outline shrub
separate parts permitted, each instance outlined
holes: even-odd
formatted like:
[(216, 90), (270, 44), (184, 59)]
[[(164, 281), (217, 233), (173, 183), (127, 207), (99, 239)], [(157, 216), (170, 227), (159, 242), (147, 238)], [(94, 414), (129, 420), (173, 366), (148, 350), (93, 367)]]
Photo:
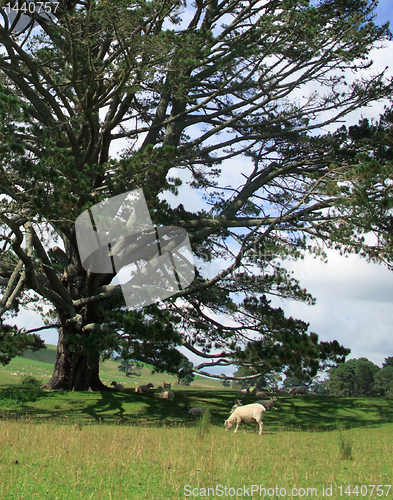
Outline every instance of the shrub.
[(21, 385), (23, 386), (32, 387), (38, 387), (40, 386), (42, 382), (30, 375), (26, 375), (22, 377)]

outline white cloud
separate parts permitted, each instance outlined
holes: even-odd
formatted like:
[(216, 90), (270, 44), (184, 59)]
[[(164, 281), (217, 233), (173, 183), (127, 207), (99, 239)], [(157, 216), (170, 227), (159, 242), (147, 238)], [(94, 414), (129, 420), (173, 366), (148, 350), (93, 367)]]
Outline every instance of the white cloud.
[(288, 315), (298, 318), (310, 323), (309, 330), (317, 333), (321, 340), (337, 340), (346, 347), (351, 349), (350, 357), (366, 357), (380, 366), (386, 356), (393, 355), (393, 310), (391, 306), (393, 295), (393, 273), (383, 266), (367, 262), (355, 254), (348, 257), (339, 256), (338, 252), (329, 251), (327, 264), (310, 256), (293, 264), (294, 276), (300, 280), (302, 285), (318, 299), (316, 305), (310, 306), (294, 302), (275, 301), (275, 305), (280, 305)]

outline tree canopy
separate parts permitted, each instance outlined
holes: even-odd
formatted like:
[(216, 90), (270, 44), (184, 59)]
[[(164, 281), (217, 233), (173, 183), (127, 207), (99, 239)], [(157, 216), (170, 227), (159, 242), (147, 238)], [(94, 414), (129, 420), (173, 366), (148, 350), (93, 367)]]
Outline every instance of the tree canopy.
[(354, 251), (373, 261), (382, 262), (392, 270), (393, 255), (392, 226), (393, 188), (392, 180), (393, 176), (393, 108), (385, 105), (385, 111), (380, 117), (369, 120), (364, 118), (355, 125), (341, 127), (333, 133), (325, 135), (321, 140), (335, 151), (334, 165), (350, 165), (341, 182), (334, 188), (336, 193), (340, 192), (340, 210), (342, 217), (342, 224), (347, 227), (336, 240), (334, 246), (344, 252), (349, 251)]
[(364, 357), (358, 359), (351, 359), (343, 363), (336, 367), (330, 369), (329, 374), (329, 378), (327, 383), (330, 395), (335, 396), (369, 396), (392, 396), (393, 380), (393, 367), (390, 365), (384, 365), (382, 369)]
[[(352, 111), (391, 94), (391, 84), (381, 73), (367, 77), (362, 71), (370, 66), (368, 55), (374, 44), (391, 36), (387, 27), (373, 24), (374, 1), (344, 0), (300, 1), (181, 0), (103, 0), (59, 1), (59, 8), (49, 16), (26, 14), (32, 18), (20, 28), (20, 12), (11, 22), (5, 8), (1, 9), (0, 52), (0, 222), (1, 226), (0, 283), (3, 293), (0, 305), (1, 318), (28, 303), (50, 305), (45, 324), (59, 329), (57, 360), (49, 387), (81, 390), (103, 388), (98, 371), (99, 355), (114, 352), (175, 372), (185, 359), (179, 345), (207, 361), (191, 368), (195, 373), (209, 373), (211, 367), (235, 364), (253, 368), (256, 377), (278, 369), (312, 376), (319, 368), (337, 362), (350, 352), (336, 342), (320, 342), (305, 322), (287, 317), (270, 303), (271, 296), (314, 303), (310, 294), (287, 272), (282, 262), (299, 256), (313, 246), (312, 239), (340, 242), (350, 235), (337, 208), (343, 195), (338, 187), (351, 167), (345, 162), (337, 162), (337, 149), (317, 135)], [(109, 197), (142, 188), (154, 225), (176, 225), (187, 230), (195, 257), (196, 277), (192, 284), (167, 300), (135, 311), (127, 311), (114, 272), (92, 273), (83, 269), (76, 242), (75, 220), (84, 210)], [(192, 199), (175, 201), (186, 182), (196, 192)]]

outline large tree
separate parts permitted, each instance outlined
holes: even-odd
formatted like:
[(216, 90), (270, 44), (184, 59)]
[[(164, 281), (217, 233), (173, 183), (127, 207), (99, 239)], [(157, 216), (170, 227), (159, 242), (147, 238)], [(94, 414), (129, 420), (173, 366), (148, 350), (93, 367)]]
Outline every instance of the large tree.
[[(378, 27), (372, 23), (375, 1), (327, 0), (316, 2), (285, 0), (238, 0), (154, 1), (101, 0), (59, 1), (49, 15), (16, 13), (12, 17), (2, 8), (0, 71), (1, 137), (2, 154), (0, 168), (2, 247), (0, 255), (1, 315), (29, 301), (52, 306), (47, 326), (55, 325), (59, 332), (56, 366), (49, 387), (83, 390), (103, 388), (98, 369), (100, 353), (116, 351), (173, 371), (183, 362), (178, 345), (207, 359), (192, 370), (204, 374), (206, 366), (238, 364), (252, 368), (256, 376), (281, 369), (312, 375), (323, 365), (335, 362), (349, 352), (336, 342), (319, 342), (317, 335), (308, 333), (306, 323), (287, 317), (268, 300), (271, 295), (313, 303), (313, 299), (279, 262), (298, 257), (309, 247), (309, 238), (340, 239), (343, 230), (336, 207), (341, 193), (334, 188), (346, 172), (346, 165), (334, 165), (335, 150), (315, 134), (358, 108), (389, 94), (391, 87), (382, 74), (355, 77), (348, 85), (347, 77), (369, 66), (368, 55), (375, 43), (389, 37), (388, 26)], [(125, 310), (120, 285), (111, 284), (116, 272), (91, 273), (83, 268), (77, 246), (74, 221), (83, 211), (102, 200), (142, 187), (154, 225), (175, 225), (187, 229), (196, 260), (196, 278), (192, 284), (166, 301), (134, 311)], [(200, 207), (193, 211), (186, 202), (168, 203), (166, 194), (182, 194), (181, 179), (189, 181)], [(125, 263), (135, 248), (120, 249)], [(113, 154), (118, 142), (124, 145), (121, 157)]]

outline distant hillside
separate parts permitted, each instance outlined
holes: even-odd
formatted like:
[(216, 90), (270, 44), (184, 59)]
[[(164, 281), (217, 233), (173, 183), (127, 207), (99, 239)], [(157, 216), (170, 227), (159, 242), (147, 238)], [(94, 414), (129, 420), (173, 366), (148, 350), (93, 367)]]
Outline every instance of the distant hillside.
[(54, 365), (56, 357), (56, 346), (51, 345), (47, 345), (45, 349), (34, 352), (30, 350), (25, 350), (21, 357), (23, 358), (30, 359), (36, 361), (47, 363)]
[[(157, 373), (152, 371), (152, 367), (145, 365), (140, 372), (139, 376), (126, 376), (124, 372), (119, 371), (120, 360), (106, 360), (100, 364), (100, 377), (104, 384), (109, 386), (113, 380), (123, 384), (126, 388), (133, 389), (138, 385), (152, 382), (156, 388), (164, 382), (171, 383), (173, 388), (192, 389), (225, 390), (219, 380), (211, 379), (197, 375), (190, 386), (177, 385), (177, 377), (167, 373)], [(24, 376), (29, 375), (33, 376), (41, 380), (43, 384), (49, 381), (53, 371), (56, 355), (56, 346), (51, 345), (47, 345), (47, 348), (36, 352), (27, 349), (22, 356), (18, 356), (11, 360), (9, 364), (0, 368), (0, 386), (12, 384), (20, 384)]]

